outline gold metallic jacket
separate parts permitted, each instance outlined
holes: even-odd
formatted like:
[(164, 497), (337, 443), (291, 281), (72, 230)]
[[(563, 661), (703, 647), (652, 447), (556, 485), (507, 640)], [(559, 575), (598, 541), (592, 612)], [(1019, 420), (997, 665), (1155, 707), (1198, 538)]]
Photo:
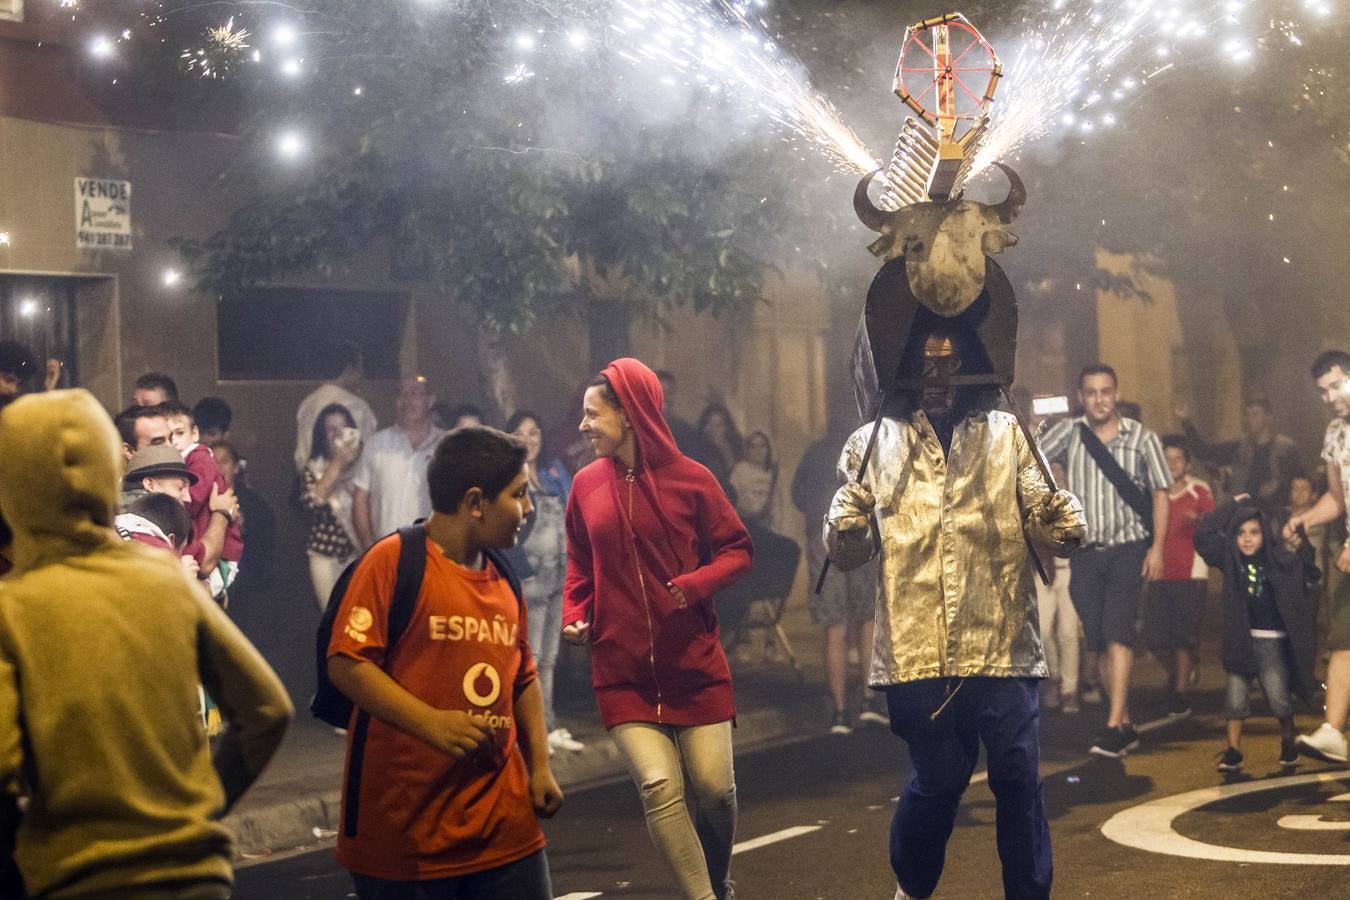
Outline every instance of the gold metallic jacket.
[[(907, 422), (883, 418), (863, 483), (875, 499), (875, 516), (857, 502), (859, 490), (848, 485), (855, 477), (872, 428), (871, 422), (852, 433), (837, 464), (841, 483), (825, 522), (825, 538), (833, 564), (845, 571), (857, 567), (880, 551), (882, 563), (869, 684), (881, 686), (929, 678), (969, 676), (1044, 677), (1047, 671), (1039, 630), (1032, 566), (1024, 536), (1024, 517), (1035, 542), (1059, 556), (1073, 550), (1063, 528), (1041, 527), (1037, 516), (1055, 504), (1015, 418), (1004, 412), (973, 412), (955, 426), (948, 458), (924, 412), (916, 410)], [(1082, 536), (1081, 505), (1067, 495), (1062, 525)], [(868, 528), (838, 528), (859, 515), (870, 517)]]

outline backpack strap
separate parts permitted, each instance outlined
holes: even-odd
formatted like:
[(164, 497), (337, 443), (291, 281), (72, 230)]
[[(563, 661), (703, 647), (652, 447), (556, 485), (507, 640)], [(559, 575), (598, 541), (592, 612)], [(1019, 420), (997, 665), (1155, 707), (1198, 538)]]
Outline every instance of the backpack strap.
[[(420, 523), (398, 529), (400, 548), (394, 590), (389, 609), (384, 667), (387, 671), (391, 652), (410, 622), (424, 576), (426, 563), (426, 526)], [(359, 817), (359, 802), (365, 749), (370, 721), (370, 713), (358, 707), (353, 729), (345, 795), (343, 832), (346, 837), (356, 837)]]
[(507, 581), (518, 602), (524, 605), (523, 586), (506, 554), (500, 550), (488, 548), (483, 551), (484, 555)]
[(400, 548), (394, 591), (390, 606), (387, 627), (386, 658), (408, 626), (422, 583), (426, 565), (426, 529), (423, 523), (398, 528)]

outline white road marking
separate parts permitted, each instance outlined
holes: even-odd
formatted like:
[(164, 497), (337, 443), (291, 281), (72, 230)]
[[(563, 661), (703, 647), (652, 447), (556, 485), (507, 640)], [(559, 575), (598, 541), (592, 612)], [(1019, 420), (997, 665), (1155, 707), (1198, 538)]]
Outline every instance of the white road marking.
[[(1277, 821), (1277, 826), (1293, 830), (1321, 831), (1340, 830), (1350, 830), (1350, 821), (1328, 821), (1320, 815), (1286, 815)], [(1329, 802), (1345, 802), (1350, 803), (1350, 792), (1330, 798)]]
[(768, 845), (800, 836), (820, 830), (823, 826), (817, 825), (795, 826), (746, 841), (736, 843), (733, 847), (733, 855), (754, 850)]
[(1303, 775), (1271, 778), (1258, 781), (1211, 787), (1155, 800), (1118, 812), (1100, 828), (1104, 836), (1122, 845), (1151, 852), (1190, 858), (1229, 862), (1307, 865), (1350, 865), (1350, 854), (1309, 854), (1226, 847), (1206, 843), (1180, 835), (1172, 828), (1172, 822), (1180, 815), (1218, 801), (1251, 793), (1274, 790), (1304, 784), (1350, 781), (1350, 771), (1328, 771)]
[(557, 900), (592, 900), (595, 898), (603, 896), (602, 892), (572, 892), (554, 899)]

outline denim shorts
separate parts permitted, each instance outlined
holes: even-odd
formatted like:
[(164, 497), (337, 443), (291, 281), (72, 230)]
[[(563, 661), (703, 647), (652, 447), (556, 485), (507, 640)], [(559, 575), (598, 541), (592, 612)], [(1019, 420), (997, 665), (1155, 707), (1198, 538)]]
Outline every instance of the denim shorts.
[[(1278, 719), (1290, 718), (1293, 714), (1290, 696), (1291, 670), (1291, 657), (1287, 638), (1250, 637), (1253, 661), (1257, 670), (1256, 675), (1272, 715)], [(1249, 697), (1251, 677), (1228, 672), (1223, 717), (1230, 720), (1247, 718), (1251, 715)]]

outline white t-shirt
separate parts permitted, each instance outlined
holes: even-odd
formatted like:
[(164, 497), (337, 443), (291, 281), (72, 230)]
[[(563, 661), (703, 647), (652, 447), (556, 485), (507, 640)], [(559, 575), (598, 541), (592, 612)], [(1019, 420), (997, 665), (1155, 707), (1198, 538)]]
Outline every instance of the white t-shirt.
[(1332, 420), (1327, 429), (1321, 458), (1327, 463), (1329, 472), (1333, 466), (1339, 471), (1347, 512), (1347, 527), (1350, 528), (1350, 422), (1339, 417)]
[(405, 433), (396, 425), (375, 433), (365, 444), (353, 478), (354, 487), (370, 493), (372, 535), (377, 539), (430, 514), (431, 504), (426, 476), (427, 467), (437, 444), (447, 432), (433, 427), (419, 447), (413, 447)]
[(361, 432), (363, 442), (368, 441), (377, 430), (376, 418), (368, 403), (359, 396), (336, 384), (328, 383), (322, 385), (305, 397), (297, 409), (296, 418), (297, 437), (294, 460), (297, 471), (302, 471), (310, 458), (313, 428), (320, 412), (330, 404), (341, 404), (347, 408)]

